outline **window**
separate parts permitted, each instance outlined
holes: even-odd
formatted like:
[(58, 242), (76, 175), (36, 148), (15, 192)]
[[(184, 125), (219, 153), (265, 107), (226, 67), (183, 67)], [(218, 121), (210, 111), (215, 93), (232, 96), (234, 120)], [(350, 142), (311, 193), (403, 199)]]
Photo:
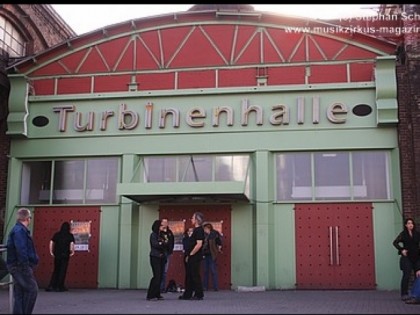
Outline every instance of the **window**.
[(112, 203), (116, 203), (116, 188), (118, 180), (118, 158), (98, 158), (96, 159), (90, 159), (50, 161), (29, 161), (23, 163), (22, 181), (21, 190), (21, 204), (81, 204)]
[(328, 152), (306, 153), (282, 153), (276, 155), (277, 187), (277, 194), (276, 198), (278, 201), (299, 200), (391, 200), (389, 173), (389, 153), (385, 151), (361, 151), (359, 152)]
[(16, 28), (12, 27), (14, 26), (2, 16), (0, 16), (0, 48), (7, 52), (11, 57), (23, 57), (26, 53), (25, 49), (26, 45), (24, 39)]
[(145, 182), (201, 182), (224, 181), (245, 181), (247, 177), (248, 171), (249, 155), (187, 155), (183, 156), (157, 157), (144, 157), (144, 168), (143, 177)]

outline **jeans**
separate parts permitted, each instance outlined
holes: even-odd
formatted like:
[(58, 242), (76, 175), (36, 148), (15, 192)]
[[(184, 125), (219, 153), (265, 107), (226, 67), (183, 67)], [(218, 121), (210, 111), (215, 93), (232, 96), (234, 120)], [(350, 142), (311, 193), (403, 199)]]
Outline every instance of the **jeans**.
[(10, 266), (9, 270), (13, 278), (13, 291), (14, 297), (13, 310), (13, 314), (32, 314), (36, 301), (38, 293), (38, 285), (33, 273), (33, 269), (29, 267), (17, 266)]
[(400, 259), (400, 268), (403, 273), (401, 280), (400, 289), (401, 296), (404, 296), (409, 294), (409, 285), (410, 279), (415, 269), (415, 265), (409, 258), (405, 256), (401, 256)]
[(204, 290), (208, 290), (209, 286), (208, 287), (210, 274), (211, 274), (212, 279), (213, 287), (214, 290), (218, 290), (218, 278), (217, 265), (216, 260), (213, 260), (211, 255), (205, 255), (204, 262), (204, 278), (203, 282)]
[(171, 254), (168, 254), (166, 257), (166, 263), (164, 267), (163, 274), (162, 272), (162, 277), (160, 286), (160, 290), (161, 292), (165, 292), (166, 290), (166, 282), (167, 274), (169, 266), (169, 262), (170, 260)]

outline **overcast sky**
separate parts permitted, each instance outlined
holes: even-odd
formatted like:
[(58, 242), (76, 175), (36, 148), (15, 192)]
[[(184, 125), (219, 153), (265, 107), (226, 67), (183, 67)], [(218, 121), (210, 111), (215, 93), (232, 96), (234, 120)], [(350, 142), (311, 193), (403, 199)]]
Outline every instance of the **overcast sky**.
[[(102, 5), (84, 5), (80, 4), (74, 5), (68, 4), (60, 5), (54, 4), (53, 7), (57, 12), (78, 35), (98, 29), (105, 26), (126, 21), (131, 19), (177, 12), (188, 10), (193, 4), (175, 4), (171, 5), (165, 4), (149, 5), (151, 4), (123, 5)], [(327, 5), (323, 4), (309, 5), (304, 4), (292, 5), (276, 4), (278, 5), (252, 5), (256, 11), (267, 11), (275, 13), (313, 18), (325, 19), (342, 18), (353, 16), (357, 16), (376, 15), (378, 4), (346, 5)]]

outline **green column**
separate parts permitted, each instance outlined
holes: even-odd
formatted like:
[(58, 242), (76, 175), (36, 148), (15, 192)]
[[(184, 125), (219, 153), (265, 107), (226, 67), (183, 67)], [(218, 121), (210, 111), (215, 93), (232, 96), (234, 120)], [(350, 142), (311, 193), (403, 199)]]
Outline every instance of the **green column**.
[[(133, 239), (132, 235), (133, 227), (133, 206), (132, 201), (124, 197), (121, 197), (120, 212), (119, 257), (118, 280), (118, 286), (120, 289), (131, 288), (132, 280), (137, 278), (136, 273), (137, 268), (136, 259), (137, 255), (131, 249), (138, 247), (133, 244), (137, 238)], [(127, 183), (132, 182), (133, 172), (136, 162), (136, 156), (132, 154), (125, 154), (122, 159), (122, 170), (121, 179), (122, 183)]]
[(274, 258), (273, 251), (273, 220), (274, 180), (274, 166), (272, 153), (265, 151), (258, 151), (255, 155), (255, 223), (256, 227), (255, 240), (255, 265), (256, 285), (268, 288), (272, 286), (270, 282), (272, 271)]

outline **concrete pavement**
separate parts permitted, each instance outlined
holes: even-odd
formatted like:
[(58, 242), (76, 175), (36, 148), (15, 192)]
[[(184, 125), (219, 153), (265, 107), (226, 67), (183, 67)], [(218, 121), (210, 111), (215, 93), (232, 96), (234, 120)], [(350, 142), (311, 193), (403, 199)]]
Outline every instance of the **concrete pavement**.
[[(34, 314), (420, 314), (420, 305), (409, 305), (402, 302), (398, 291), (379, 291), (371, 290), (367, 291), (351, 290), (330, 291), (316, 290), (270, 290), (259, 292), (217, 291), (219, 292), (205, 291), (205, 298), (201, 301), (187, 301), (178, 299), (179, 293), (164, 293), (165, 300), (159, 301), (146, 301), (146, 290), (82, 289), (72, 289), (66, 292), (46, 292), (40, 289)], [(9, 293), (8, 288), (0, 289), (0, 314), (6, 314), (10, 313), (9, 304)]]

